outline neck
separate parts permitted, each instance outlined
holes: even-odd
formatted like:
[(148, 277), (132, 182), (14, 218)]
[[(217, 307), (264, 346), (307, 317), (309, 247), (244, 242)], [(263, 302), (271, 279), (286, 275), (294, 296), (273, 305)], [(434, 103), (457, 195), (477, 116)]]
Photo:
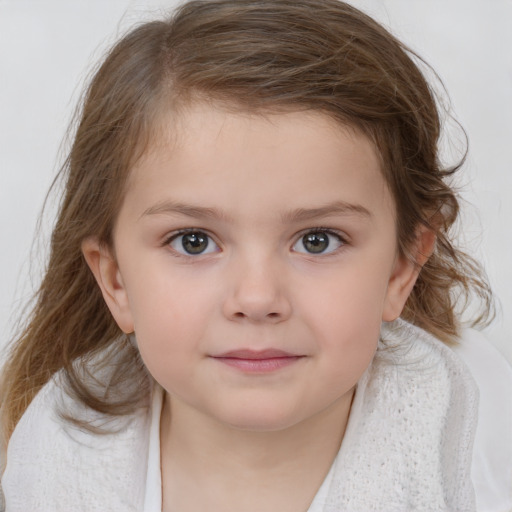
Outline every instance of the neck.
[(240, 512), (249, 512), (265, 510), (295, 511), (307, 509), (328, 472), (338, 452), (348, 419), (352, 396), (350, 392), (340, 400), (315, 416), (289, 428), (268, 432), (240, 430), (208, 418), (185, 404), (166, 396), (161, 423), (161, 457), (164, 510), (171, 510), (166, 504), (179, 511), (198, 510), (236, 510)]

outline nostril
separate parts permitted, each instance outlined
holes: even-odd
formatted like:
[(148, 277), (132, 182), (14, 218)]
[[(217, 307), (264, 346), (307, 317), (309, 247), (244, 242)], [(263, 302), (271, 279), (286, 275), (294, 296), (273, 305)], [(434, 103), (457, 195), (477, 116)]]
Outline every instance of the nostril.
[(279, 313), (273, 312), (266, 315), (270, 318), (276, 318), (280, 316)]

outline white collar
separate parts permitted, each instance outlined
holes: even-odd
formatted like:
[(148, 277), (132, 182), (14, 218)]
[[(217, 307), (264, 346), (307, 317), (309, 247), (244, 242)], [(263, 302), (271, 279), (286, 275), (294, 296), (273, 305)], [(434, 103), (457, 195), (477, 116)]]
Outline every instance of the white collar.
[[(370, 510), (409, 511), (414, 509), (412, 504), (415, 499), (417, 510), (475, 510), (470, 473), (472, 447), (477, 410), (477, 391), (468, 372), (459, 360), (447, 347), (424, 331), (402, 321), (383, 325), (381, 342), (374, 361), (359, 381), (342, 447), (328, 475), (307, 512), (336, 512), (345, 510), (366, 512)], [(152, 403), (152, 421), (150, 433), (148, 469), (144, 512), (160, 512), (162, 507), (159, 430), (163, 391), (156, 385)]]
[[(381, 344), (373, 362), (359, 382), (344, 440), (333, 468), (331, 482), (325, 484), (326, 496), (317, 495), (315, 507), (323, 512), (367, 512), (373, 510), (384, 512), (446, 510), (475, 511), (474, 495), (470, 477), (472, 448), (477, 409), (477, 391), (467, 368), (447, 347), (422, 330), (399, 320), (383, 327), (382, 335), (390, 349)], [(145, 408), (118, 422), (120, 428), (112, 434), (101, 436), (63, 424), (56, 413), (63, 400), (77, 407), (60, 389), (58, 375), (35, 398), (18, 424), (9, 443), (6, 469), (2, 480), (8, 512), (35, 510), (39, 512), (116, 512), (122, 511), (153, 512), (159, 508), (145, 509), (150, 493), (160, 494), (160, 465), (149, 446), (151, 438), (159, 444), (158, 436), (161, 401), (156, 386), (150, 415)], [(102, 419), (98, 413), (81, 410), (94, 421)], [(159, 459), (159, 445), (155, 451)]]
[[(163, 389), (158, 385), (154, 386), (151, 408), (151, 421), (149, 437), (148, 462), (148, 468), (146, 479), (144, 506), (144, 512), (161, 512), (162, 506), (161, 468), (160, 449), (160, 419), (164, 395)], [(323, 503), (326, 501), (331, 481), (334, 474), (334, 463), (329, 472), (307, 512), (323, 512)]]

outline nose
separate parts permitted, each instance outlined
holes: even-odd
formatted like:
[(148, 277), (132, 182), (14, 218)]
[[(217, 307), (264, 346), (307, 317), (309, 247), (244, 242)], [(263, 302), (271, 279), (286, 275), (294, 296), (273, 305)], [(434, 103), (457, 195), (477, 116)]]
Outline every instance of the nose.
[(228, 280), (230, 284), (228, 295), (225, 300), (223, 308), (224, 315), (229, 319), (235, 321), (243, 321), (255, 323), (279, 323), (288, 319), (291, 315), (292, 307), (289, 300), (286, 274), (277, 262), (270, 257), (260, 258), (252, 256), (238, 262), (230, 268)]

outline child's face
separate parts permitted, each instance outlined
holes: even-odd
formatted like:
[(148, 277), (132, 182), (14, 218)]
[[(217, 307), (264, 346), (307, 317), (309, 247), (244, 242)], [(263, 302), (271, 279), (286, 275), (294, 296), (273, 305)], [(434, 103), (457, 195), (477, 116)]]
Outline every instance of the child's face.
[(335, 407), (349, 407), (353, 389), (374, 355), (382, 320), (391, 320), (399, 315), (417, 274), (412, 265), (397, 255), (393, 201), (380, 171), (377, 153), (368, 139), (318, 113), (275, 114), (264, 117), (232, 114), (206, 105), (195, 105), (168, 129), (178, 129), (179, 137), (172, 143), (158, 145), (133, 171), (114, 232), (117, 263), (103, 251), (84, 251), (99, 281), (110, 308), (123, 331), (135, 331), (141, 355), (151, 374), (170, 394), (171, 402), (194, 410), (198, 414), (238, 428), (262, 430), (287, 428)]

